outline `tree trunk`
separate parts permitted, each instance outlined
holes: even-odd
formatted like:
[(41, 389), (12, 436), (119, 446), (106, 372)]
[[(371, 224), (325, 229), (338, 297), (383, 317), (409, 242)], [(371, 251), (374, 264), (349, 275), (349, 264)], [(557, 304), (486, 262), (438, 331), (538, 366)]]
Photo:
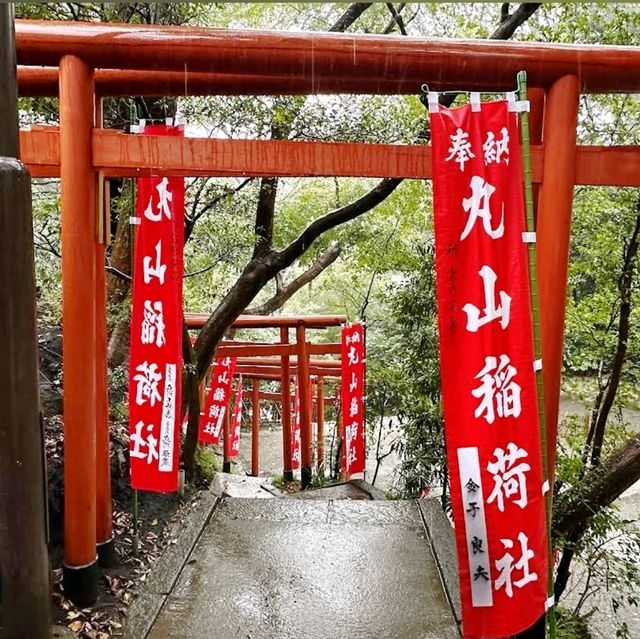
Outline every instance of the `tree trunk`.
[(588, 520), (603, 508), (611, 504), (624, 492), (640, 479), (640, 434), (637, 434), (623, 447), (617, 451), (607, 459), (598, 467), (587, 472), (583, 481), (558, 496), (555, 501), (553, 524), (553, 531), (558, 535), (566, 535)]

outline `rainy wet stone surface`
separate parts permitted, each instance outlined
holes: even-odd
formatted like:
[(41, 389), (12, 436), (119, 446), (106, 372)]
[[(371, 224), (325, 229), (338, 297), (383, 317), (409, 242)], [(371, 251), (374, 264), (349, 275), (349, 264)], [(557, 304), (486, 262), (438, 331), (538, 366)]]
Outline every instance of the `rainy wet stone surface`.
[(452, 611), (446, 597), (417, 502), (284, 499), (225, 499), (221, 501), (190, 554), (174, 587), (168, 594), (148, 636), (152, 639), (206, 638), (233, 639), (299, 639), (321, 637), (325, 639), (452, 639), (459, 636)]

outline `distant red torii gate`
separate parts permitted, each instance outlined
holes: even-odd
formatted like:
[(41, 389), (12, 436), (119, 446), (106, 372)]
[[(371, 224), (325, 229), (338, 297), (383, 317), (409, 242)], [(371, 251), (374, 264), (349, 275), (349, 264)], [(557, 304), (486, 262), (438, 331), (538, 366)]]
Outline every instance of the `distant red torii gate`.
[[(240, 342), (233, 340), (223, 340), (218, 346), (215, 353), (216, 358), (231, 356), (237, 357), (236, 373), (253, 380), (252, 403), (260, 402), (258, 389), (260, 380), (281, 382), (281, 391), (278, 399), (282, 407), (283, 437), (283, 475), (286, 481), (293, 479), (291, 464), (291, 401), (290, 386), (286, 381), (293, 377), (297, 378), (301, 397), (306, 398), (312, 395), (312, 377), (318, 378), (319, 414), (324, 415), (323, 378), (339, 378), (341, 374), (340, 359), (311, 359), (311, 355), (341, 355), (341, 343), (309, 343), (308, 338), (308, 329), (323, 329), (340, 326), (347, 322), (346, 316), (340, 315), (294, 316), (289, 315), (273, 316), (241, 315), (233, 324), (233, 329), (279, 329), (279, 339), (277, 343)], [(311, 472), (313, 460), (312, 406), (302, 400), (300, 408), (301, 452), (301, 466)], [(208, 314), (185, 313), (185, 323), (189, 330), (200, 330), (209, 318)], [(252, 472), (257, 475), (258, 463), (258, 432), (259, 424), (253, 413)], [(324, 459), (322, 442), (324, 419), (318, 421), (318, 465)], [(224, 454), (225, 467), (228, 471), (228, 451), (225, 445)], [(295, 340), (291, 342), (290, 330), (295, 330)], [(225, 431), (224, 439), (226, 444), (229, 433)]]
[(106, 376), (106, 329), (104, 279), (105, 217), (97, 196), (104, 177), (141, 176), (150, 174), (232, 176), (245, 175), (431, 178), (429, 146), (245, 140), (202, 140), (132, 136), (100, 130), (98, 95), (114, 94), (183, 94), (178, 79), (186, 80), (189, 94), (418, 93), (423, 82), (433, 90), (513, 90), (517, 70), (526, 69), (530, 81), (533, 177), (539, 188), (537, 203), (538, 264), (545, 404), (551, 460), (555, 455), (573, 185), (640, 186), (640, 150), (636, 147), (575, 147), (579, 93), (640, 92), (640, 49), (629, 47), (560, 45), (490, 41), (433, 40), (387, 36), (223, 30), (185, 27), (141, 26), (17, 21), (16, 33), (21, 95), (59, 95), (60, 128), (36, 127), (21, 133), (22, 158), (35, 176), (61, 177), (65, 447), (65, 588), (78, 603), (91, 603), (96, 583), (96, 548), (107, 548), (111, 543), (108, 450), (108, 406)]

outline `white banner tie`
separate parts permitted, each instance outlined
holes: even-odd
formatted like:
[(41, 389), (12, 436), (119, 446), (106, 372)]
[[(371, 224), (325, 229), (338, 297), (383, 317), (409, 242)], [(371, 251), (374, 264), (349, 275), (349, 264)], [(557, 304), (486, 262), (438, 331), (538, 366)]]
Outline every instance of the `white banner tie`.
[(439, 96), (437, 92), (429, 91), (427, 95), (429, 112), (432, 113), (438, 113), (440, 109), (439, 101)]

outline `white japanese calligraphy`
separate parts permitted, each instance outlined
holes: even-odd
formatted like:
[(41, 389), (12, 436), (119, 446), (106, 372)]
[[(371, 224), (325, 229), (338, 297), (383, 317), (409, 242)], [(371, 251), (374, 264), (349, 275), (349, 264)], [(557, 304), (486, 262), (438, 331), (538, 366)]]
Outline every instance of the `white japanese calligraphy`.
[(497, 276), (493, 269), (487, 265), (483, 265), (480, 270), (479, 274), (483, 280), (483, 284), (485, 303), (483, 310), (484, 314), (481, 318), (481, 311), (474, 305), (469, 303), (465, 304), (462, 310), (467, 314), (467, 320), (466, 329), (471, 332), (477, 332), (480, 327), (494, 320), (499, 319), (501, 327), (504, 329), (509, 325), (511, 297), (504, 291), (499, 291), (500, 305), (496, 306), (495, 294)]
[(154, 406), (157, 401), (161, 401), (161, 396), (158, 390), (158, 384), (162, 378), (162, 374), (158, 369), (157, 364), (145, 361), (136, 367), (138, 374), (134, 376), (133, 380), (137, 383), (135, 404), (143, 405), (148, 399), (150, 406)]
[(503, 353), (499, 358), (499, 363), (495, 356), (485, 356), (485, 365), (473, 379), (480, 379), (481, 385), (471, 391), (473, 396), (481, 400), (474, 413), (475, 418), (482, 416), (491, 425), (495, 420), (495, 414), (502, 418), (512, 416), (518, 418), (521, 411), (521, 388), (514, 380), (518, 370), (510, 364), (510, 358)]
[(456, 133), (449, 136), (451, 141), (451, 146), (448, 150), (449, 155), (445, 159), (445, 161), (449, 161), (455, 158), (455, 162), (459, 165), (461, 171), (463, 171), (465, 163), (471, 158), (474, 158), (475, 156), (471, 149), (471, 144), (469, 140), (469, 134), (460, 128), (457, 128)]
[(156, 222), (161, 221), (163, 212), (168, 219), (171, 219), (171, 209), (169, 205), (172, 201), (172, 194), (168, 188), (169, 181), (168, 178), (164, 177), (159, 184), (155, 187), (159, 195), (159, 201), (156, 207), (158, 213), (154, 213), (152, 205), (152, 198), (150, 198), (147, 206), (144, 212), (144, 216), (151, 221)]
[(504, 163), (508, 165), (509, 161), (509, 134), (506, 127), (502, 127), (500, 131), (502, 137), (498, 140), (494, 132), (488, 131), (486, 140), (483, 145), (484, 157), (484, 161), (485, 165), (494, 163), (499, 164), (504, 158)]
[(153, 302), (149, 300), (144, 301), (143, 320), (141, 330), (141, 340), (143, 344), (155, 344), (158, 348), (166, 343), (165, 334), (165, 326), (163, 312), (163, 305), (162, 301), (157, 301)]
[[(139, 421), (135, 427), (135, 431), (130, 437), (130, 442), (133, 443), (133, 448), (130, 452), (130, 457), (142, 459), (146, 458), (148, 464), (159, 458), (157, 447), (158, 440), (153, 435), (153, 425), (149, 424), (146, 428), (147, 433), (145, 437), (142, 433), (144, 426), (143, 421)], [(142, 448), (147, 448), (147, 453), (143, 452)]]
[(504, 501), (515, 496), (514, 503), (524, 509), (528, 503), (526, 478), (525, 474), (532, 469), (526, 462), (516, 463), (522, 459), (528, 457), (528, 452), (518, 446), (512, 442), (507, 444), (507, 452), (501, 448), (496, 448), (493, 453), (497, 461), (488, 463), (487, 469), (494, 477), (494, 488), (486, 503), (495, 503), (500, 511), (504, 513)]
[(487, 182), (481, 176), (473, 176), (470, 182), (471, 196), (467, 198), (463, 198), (462, 205), (464, 210), (469, 216), (465, 227), (460, 237), (461, 241), (465, 239), (470, 233), (478, 219), (482, 219), (483, 229), (491, 239), (497, 239), (503, 236), (504, 232), (504, 208), (503, 208), (500, 221), (496, 228), (492, 228), (491, 224), (492, 220), (490, 205), (490, 199), (495, 191), (495, 187)]
[[(511, 539), (501, 539), (501, 542), (507, 551), (502, 557), (494, 562), (496, 567), (500, 572), (495, 582), (495, 589), (498, 590), (503, 586), (508, 597), (513, 597), (513, 587), (521, 588), (529, 583), (537, 581), (538, 577), (536, 573), (530, 571), (529, 563), (534, 557), (534, 552), (528, 548), (528, 538), (522, 531), (518, 535), (518, 540), (520, 544), (520, 558), (514, 563), (515, 559), (509, 550), (513, 549), (514, 543)], [(512, 581), (512, 573), (516, 570), (521, 571), (522, 576), (519, 580)]]
[(352, 371), (351, 375), (351, 379), (349, 385), (349, 390), (352, 394), (356, 389), (358, 384), (357, 378), (355, 372)]
[(153, 277), (157, 278), (162, 285), (164, 284), (165, 274), (167, 267), (161, 263), (161, 240), (155, 245), (156, 259), (155, 267), (151, 265), (152, 257), (146, 255), (143, 259), (143, 279), (145, 284), (149, 284)]

